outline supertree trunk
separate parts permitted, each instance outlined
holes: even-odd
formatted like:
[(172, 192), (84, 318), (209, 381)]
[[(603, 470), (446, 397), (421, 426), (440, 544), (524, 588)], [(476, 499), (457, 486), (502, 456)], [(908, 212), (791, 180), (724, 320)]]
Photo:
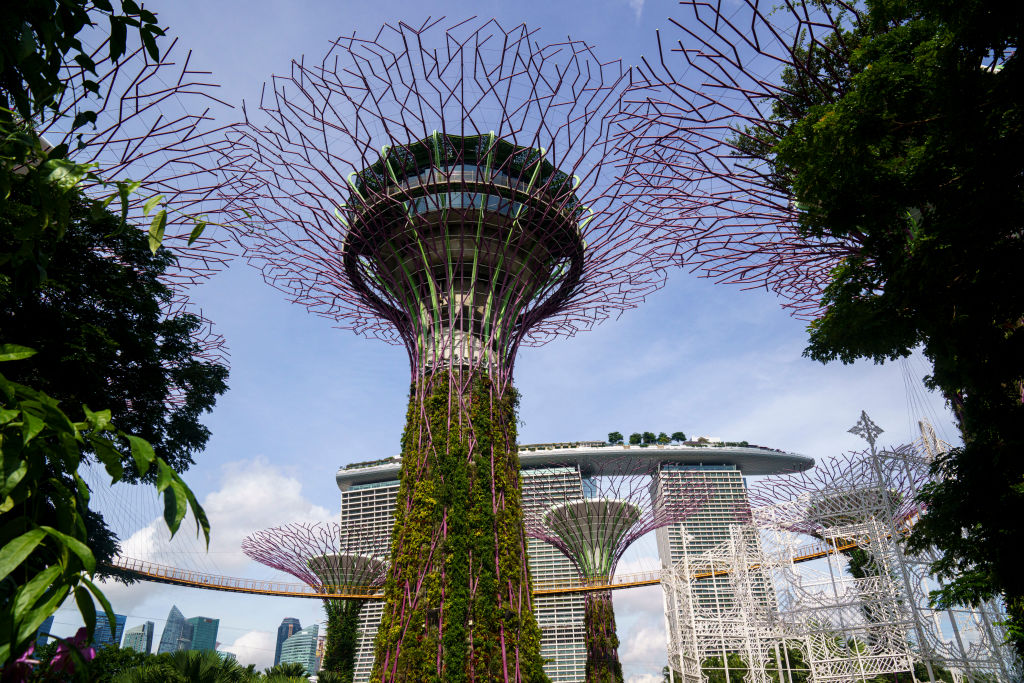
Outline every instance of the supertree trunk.
[(412, 388), (407, 424), (403, 439), (401, 479), (389, 576), (385, 588), (386, 607), (379, 632), (373, 679), (385, 681), (545, 681), (540, 654), (540, 631), (533, 617), (522, 514), (516, 434), (517, 393), (511, 386), (503, 387), (482, 372), (441, 371), (423, 376)]
[(618, 658), (619, 640), (617, 636), (611, 590), (587, 592), (585, 600), (585, 634), (587, 652), (586, 675), (586, 683), (623, 683), (622, 668)]
[(325, 602), (325, 610), (327, 614), (327, 626), (325, 650), (320, 670), (339, 674), (344, 681), (351, 681), (354, 675), (357, 647), (359, 613), (366, 600), (330, 600)]

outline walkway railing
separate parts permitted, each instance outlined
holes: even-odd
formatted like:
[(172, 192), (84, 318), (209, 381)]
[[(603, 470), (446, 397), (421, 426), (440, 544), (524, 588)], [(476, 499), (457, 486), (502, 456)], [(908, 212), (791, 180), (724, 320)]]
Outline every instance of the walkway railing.
[[(325, 594), (305, 584), (225, 576), (171, 567), (133, 558), (117, 557), (111, 563), (103, 565), (106, 570), (123, 572), (136, 579), (196, 588), (263, 595), (327, 599), (383, 599), (382, 588), (375, 586), (331, 586)], [(534, 581), (533, 590), (534, 595), (546, 595), (582, 593), (660, 584), (660, 570), (616, 575), (610, 580), (585, 580), (576, 578), (558, 581)], [(801, 562), (821, 558), (831, 553), (856, 548), (853, 543), (837, 547), (823, 540), (798, 548), (794, 554), (794, 562)], [(700, 578), (728, 574), (727, 569), (695, 575)]]

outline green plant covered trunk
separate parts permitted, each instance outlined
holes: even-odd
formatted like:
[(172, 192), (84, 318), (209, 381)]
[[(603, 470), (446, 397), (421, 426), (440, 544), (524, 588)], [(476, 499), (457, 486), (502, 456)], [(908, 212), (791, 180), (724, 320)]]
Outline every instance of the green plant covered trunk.
[(585, 600), (585, 626), (587, 655), (586, 666), (586, 683), (623, 683), (622, 668), (618, 658), (618, 649), (619, 641), (617, 636), (611, 590), (587, 592)]
[(354, 673), (357, 650), (357, 638), (359, 614), (361, 607), (365, 604), (365, 600), (325, 600), (325, 610), (327, 614), (327, 627), (325, 649), (321, 665), (321, 670), (339, 674), (343, 681), (352, 681)]
[(545, 681), (540, 654), (540, 632), (533, 615), (522, 514), (516, 427), (517, 394), (510, 386), (502, 392), (486, 375), (464, 371), (460, 373), (437, 372), (420, 379), (412, 389), (407, 425), (403, 438), (402, 462), (390, 566), (385, 587), (385, 607), (377, 640), (373, 680), (450, 683), (472, 681), (480, 683)]

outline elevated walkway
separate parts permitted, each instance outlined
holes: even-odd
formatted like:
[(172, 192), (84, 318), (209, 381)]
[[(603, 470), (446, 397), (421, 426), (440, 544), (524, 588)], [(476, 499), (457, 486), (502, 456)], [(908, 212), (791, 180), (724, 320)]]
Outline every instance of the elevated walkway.
[[(321, 593), (305, 584), (217, 575), (161, 565), (138, 559), (118, 557), (111, 563), (103, 565), (104, 569), (125, 574), (135, 579), (201, 589), (274, 596), (325, 599), (377, 600), (384, 598), (381, 588), (362, 586), (339, 586), (331, 593)], [(609, 581), (590, 582), (577, 579), (566, 581), (534, 581), (533, 591), (534, 595), (555, 595), (622, 589), (660, 584), (660, 569), (648, 572), (619, 574)], [(829, 554), (855, 548), (855, 543), (837, 547), (820, 541), (797, 548), (793, 559), (796, 563), (822, 558)], [(698, 574), (698, 578), (727, 574), (727, 571), (717, 571)]]

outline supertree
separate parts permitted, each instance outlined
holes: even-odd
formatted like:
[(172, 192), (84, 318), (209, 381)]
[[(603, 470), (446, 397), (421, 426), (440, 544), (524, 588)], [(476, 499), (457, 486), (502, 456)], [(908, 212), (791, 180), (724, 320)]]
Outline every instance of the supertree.
[[(322, 594), (364, 595), (381, 587), (385, 579), (386, 558), (374, 553), (371, 535), (357, 525), (342, 530), (338, 523), (293, 523), (286, 525), (258, 531), (245, 538), (241, 548), (247, 556), (265, 565), (291, 574)], [(327, 616), (327, 639), (321, 669), (340, 674), (346, 680), (350, 679), (354, 671), (357, 646), (357, 629), (359, 612), (367, 598), (324, 599)]]
[(644, 124), (631, 127), (632, 191), (648, 225), (672, 229), (676, 238), (667, 258), (715, 281), (774, 292), (794, 316), (811, 320), (821, 314), (820, 299), (835, 267), (845, 259), (861, 253), (863, 235), (810, 234), (799, 229), (800, 208), (772, 168), (773, 145), (788, 133), (785, 115), (841, 95), (840, 59), (836, 56), (844, 50), (842, 28), (860, 20), (855, 7), (844, 3), (769, 3), (762, 0), (742, 0), (736, 6), (698, 0), (682, 0), (683, 17), (669, 20), (677, 31), (674, 40), (658, 34), (659, 60), (643, 60), (641, 86), (628, 96), (633, 116)]
[(660, 285), (651, 230), (638, 227), (617, 192), (619, 98), (634, 76), (618, 62), (601, 62), (588, 44), (572, 40), (544, 45), (528, 27), (468, 21), (445, 28), (439, 19), (419, 25), (385, 25), (373, 38), (338, 38), (319, 63), (293, 62), (290, 76), (274, 77), (262, 98), (258, 120), (252, 112), (234, 134), (232, 197), (244, 211), (233, 218), (251, 228), (242, 240), (267, 281), (310, 310), (360, 333), (404, 345), (411, 365), (411, 388), (385, 608), (378, 638), (374, 674), (375, 680), (543, 680), (538, 631), (532, 612), (522, 515), (512, 372), (518, 348), (574, 333), (633, 306)]
[[(706, 502), (708, 494), (704, 486), (693, 482), (684, 490), (665, 495), (654, 479), (654, 469), (649, 463), (627, 458), (579, 466), (580, 487), (577, 491), (564, 487), (547, 489), (536, 502), (539, 512), (527, 516), (525, 522), (527, 535), (557, 547), (574, 565), (582, 582), (594, 586), (607, 586), (613, 577), (620, 558), (635, 541), (652, 531), (684, 520)], [(585, 593), (586, 680), (590, 683), (621, 683), (623, 677), (618, 655), (618, 644), (611, 590), (606, 587)]]

